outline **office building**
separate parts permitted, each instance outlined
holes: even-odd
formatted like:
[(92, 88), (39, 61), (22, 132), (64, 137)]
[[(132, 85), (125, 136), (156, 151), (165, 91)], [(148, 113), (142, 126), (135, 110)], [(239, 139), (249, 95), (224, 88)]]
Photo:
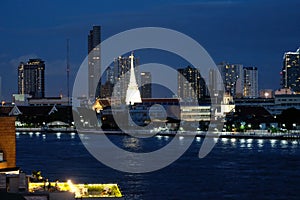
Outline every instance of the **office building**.
[(18, 93), (21, 94), (28, 94), (32, 96), (34, 98), (43, 98), (45, 95), (45, 62), (40, 59), (28, 59), (30, 60), (26, 63), (21, 62), (18, 68)]
[(100, 96), (101, 80), (101, 45), (100, 47), (101, 39), (101, 27), (99, 26), (93, 26), (93, 28), (90, 32), (88, 36), (88, 92), (89, 98), (96, 99), (94, 98)]
[(178, 69), (178, 97), (184, 100), (185, 101), (191, 102), (195, 102), (199, 101), (204, 98), (205, 98), (206, 94), (206, 87), (204, 79), (202, 78), (198, 69), (193, 68), (189, 66), (185, 68)]
[(258, 71), (256, 67), (244, 67), (243, 72), (243, 97), (250, 98), (257, 98), (258, 96)]
[(140, 86), (141, 93), (141, 97), (144, 98), (152, 98), (152, 80), (151, 73), (149, 72), (141, 72), (141, 88)]
[(282, 76), (282, 88), (288, 88), (292, 90), (292, 91), (296, 93), (300, 93), (300, 48), (297, 48), (299, 49), (295, 52), (287, 52), (284, 54), (283, 61), (283, 66), (281, 74)]

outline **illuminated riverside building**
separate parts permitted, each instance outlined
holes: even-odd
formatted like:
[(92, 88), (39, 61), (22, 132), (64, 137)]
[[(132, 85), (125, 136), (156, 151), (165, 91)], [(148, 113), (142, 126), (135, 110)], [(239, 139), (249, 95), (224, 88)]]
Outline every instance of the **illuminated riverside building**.
[(188, 67), (180, 69), (178, 69), (178, 97), (185, 101), (190, 102), (195, 102), (199, 101), (204, 98), (205, 98), (207, 89), (206, 88), (205, 82), (203, 78), (202, 78), (198, 69), (188, 66)]
[(89, 31), (88, 40), (88, 89), (89, 87), (88, 92), (89, 98), (94, 99), (100, 95), (101, 79), (100, 74), (101, 76), (101, 45), (100, 47), (101, 39), (101, 27), (99, 26), (93, 26), (93, 29)]
[(43, 98), (45, 95), (45, 62), (40, 59), (28, 59), (30, 60), (26, 63), (21, 62), (18, 68), (18, 93), (21, 94), (28, 94), (35, 98)]
[(296, 93), (300, 93), (300, 48), (297, 48), (299, 49), (295, 52), (287, 52), (284, 54), (283, 61), (283, 66), (281, 74), (282, 76), (282, 88), (288, 88), (295, 92)]
[(243, 97), (252, 98), (257, 98), (258, 96), (258, 71), (256, 67), (244, 67), (243, 72)]

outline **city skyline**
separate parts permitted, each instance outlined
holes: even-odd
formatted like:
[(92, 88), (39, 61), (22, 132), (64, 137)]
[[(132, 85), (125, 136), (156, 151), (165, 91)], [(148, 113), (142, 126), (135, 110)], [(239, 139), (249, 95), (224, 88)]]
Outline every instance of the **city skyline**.
[[(0, 56), (0, 75), (2, 79), (2, 95), (5, 100), (10, 100), (13, 93), (17, 93), (17, 75), (16, 68), (19, 62), (32, 58), (42, 58), (45, 62), (47, 69), (45, 73), (46, 79), (46, 96), (58, 96), (61, 90), (66, 97), (66, 74), (66, 52), (65, 39), (70, 38), (70, 45), (71, 87), (78, 68), (87, 54), (87, 33), (94, 24), (101, 25), (104, 39), (119, 32), (132, 28), (147, 26), (159, 26), (176, 30), (188, 35), (198, 41), (208, 52), (217, 64), (223, 61), (257, 67), (259, 71), (259, 81), (260, 89), (280, 89), (280, 72), (282, 68), (282, 59), (285, 52), (294, 51), (300, 46), (299, 37), (300, 28), (296, 25), (300, 14), (296, 9), (300, 2), (294, 1), (288, 1), (295, 6), (289, 7), (284, 2), (274, 1), (218, 1), (177, 1), (153, 2), (147, 1), (142, 5), (135, 1), (126, 4), (122, 4), (103, 2), (95, 2), (95, 6), (83, 10), (79, 3), (72, 4), (72, 9), (68, 10), (67, 3), (50, 2), (44, 3), (14, 1), (2, 3), (1, 31), (0, 36), (3, 49)], [(188, 66), (186, 62), (175, 60), (162, 56), (155, 56), (156, 62), (164, 63), (176, 68)], [(146, 52), (142, 52), (141, 64), (154, 60), (152, 54), (145, 56)], [(49, 10), (54, 13), (47, 15), (40, 14)], [(177, 9), (181, 10), (180, 14), (174, 14)], [(37, 12), (29, 12), (33, 10), (40, 10)], [(159, 11), (164, 9), (164, 14)], [(26, 14), (21, 10), (27, 10)], [(45, 9), (36, 9), (40, 7)]]

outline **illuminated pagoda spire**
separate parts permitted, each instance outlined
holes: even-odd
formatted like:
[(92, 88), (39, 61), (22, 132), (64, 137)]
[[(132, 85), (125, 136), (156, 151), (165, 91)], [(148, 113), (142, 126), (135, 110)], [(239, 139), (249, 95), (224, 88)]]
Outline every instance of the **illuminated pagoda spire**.
[(132, 105), (136, 103), (140, 103), (142, 102), (141, 97), (140, 90), (139, 92), (138, 86), (136, 80), (134, 68), (134, 56), (132, 52), (130, 57), (129, 55), (129, 57), (131, 60), (130, 77), (130, 79), (126, 93), (126, 104), (129, 105), (131, 104)]

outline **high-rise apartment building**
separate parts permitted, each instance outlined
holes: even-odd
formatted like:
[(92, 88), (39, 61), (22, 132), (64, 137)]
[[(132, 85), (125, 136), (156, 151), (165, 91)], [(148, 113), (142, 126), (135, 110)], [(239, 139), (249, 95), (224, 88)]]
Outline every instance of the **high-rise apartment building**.
[(44, 98), (45, 96), (45, 62), (40, 59), (28, 59), (30, 60), (26, 63), (21, 62), (18, 68), (18, 93), (21, 94), (28, 94), (35, 98)]
[(252, 98), (257, 98), (258, 96), (258, 71), (256, 67), (244, 67), (243, 72), (243, 97)]
[(218, 68), (222, 77), (223, 81), (224, 87), (225, 92), (229, 93), (229, 94), (234, 97), (243, 95), (242, 94), (242, 85), (243, 81), (239, 79), (243, 79), (243, 65), (237, 64), (222, 63), (218, 65)]
[(151, 84), (152, 80), (151, 73), (149, 72), (141, 72), (141, 84), (140, 88), (141, 92), (141, 97), (144, 98), (152, 98), (152, 82)]
[(202, 99), (206, 96), (206, 87), (204, 79), (202, 78), (198, 69), (188, 66), (188, 67), (180, 69), (178, 69), (178, 97), (186, 101), (192, 102), (196, 102), (201, 100)]
[(101, 44), (100, 46), (101, 40), (101, 27), (99, 26), (93, 26), (93, 28), (90, 32), (88, 36), (88, 92), (89, 98), (94, 98), (100, 96), (101, 80)]
[(281, 74), (282, 76), (282, 88), (288, 88), (292, 90), (292, 91), (296, 93), (300, 93), (300, 48), (297, 48), (299, 49), (295, 52), (287, 52), (284, 54), (283, 61), (283, 66)]

